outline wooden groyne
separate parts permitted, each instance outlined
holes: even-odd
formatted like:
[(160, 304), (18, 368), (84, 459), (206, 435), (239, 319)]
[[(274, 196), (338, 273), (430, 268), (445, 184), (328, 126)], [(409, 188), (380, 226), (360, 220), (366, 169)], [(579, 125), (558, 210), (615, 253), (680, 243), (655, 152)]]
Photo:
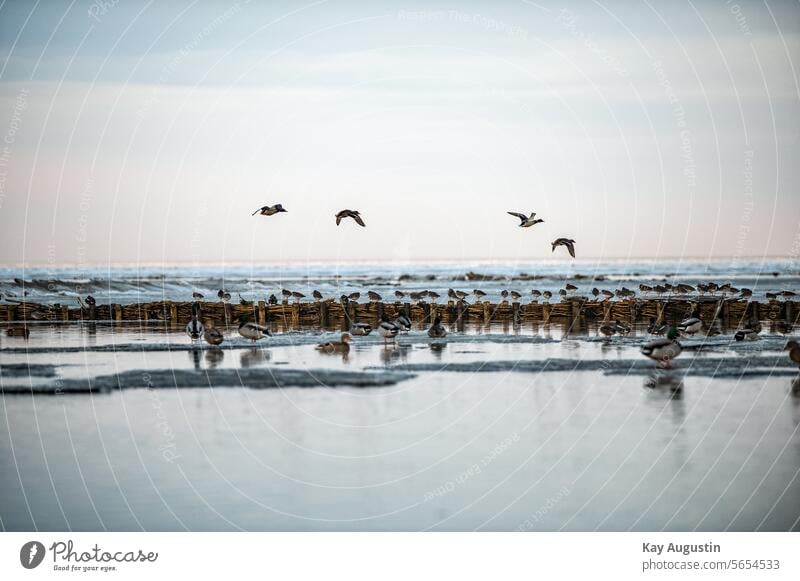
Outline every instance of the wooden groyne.
[[(648, 323), (676, 323), (687, 317), (694, 316), (701, 318), (708, 328), (717, 323), (726, 329), (746, 326), (754, 321), (777, 322), (793, 325), (800, 323), (800, 303), (791, 300), (762, 302), (706, 297), (691, 299), (627, 299), (602, 302), (575, 297), (556, 302), (535, 302), (467, 303), (463, 301), (452, 301), (442, 304), (425, 303), (377, 302), (362, 303), (328, 300), (317, 302), (267, 304), (264, 300), (248, 305), (204, 301), (200, 303), (203, 321), (213, 320), (217, 325), (234, 324), (242, 314), (262, 324), (269, 324), (282, 329), (313, 328), (348, 329), (352, 322), (378, 323), (384, 315), (390, 319), (404, 313), (417, 326), (429, 325), (438, 315), (445, 324), (461, 327), (467, 324), (521, 324), (525, 323), (544, 324), (552, 322), (583, 329), (588, 323), (617, 320), (627, 324)], [(193, 302), (160, 301), (122, 305), (110, 304), (87, 307), (69, 307), (65, 305), (46, 305), (28, 302), (0, 305), (0, 321), (20, 323), (31, 322), (160, 322), (169, 327), (185, 325), (191, 316)]]

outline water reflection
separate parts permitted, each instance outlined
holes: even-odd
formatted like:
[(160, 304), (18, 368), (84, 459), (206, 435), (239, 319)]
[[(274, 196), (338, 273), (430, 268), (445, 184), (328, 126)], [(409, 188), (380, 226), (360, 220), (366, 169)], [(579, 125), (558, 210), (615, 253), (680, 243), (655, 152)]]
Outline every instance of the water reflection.
[(382, 350), (380, 353), (381, 360), (384, 365), (389, 365), (393, 363), (407, 362), (408, 358), (408, 353), (410, 352), (411, 346), (406, 344), (396, 344), (394, 347)]
[(668, 392), (672, 399), (681, 399), (682, 397), (684, 386), (683, 378), (677, 375), (661, 373), (657, 373), (646, 378), (643, 385), (646, 389)]
[(243, 350), (240, 357), (240, 364), (242, 368), (248, 368), (257, 366), (266, 363), (270, 358), (270, 352), (259, 348), (248, 349)]
[(438, 360), (442, 359), (443, 352), (447, 346), (447, 343), (443, 342), (434, 342), (429, 345), (432, 355)]
[(200, 363), (201, 357), (201, 353), (198, 349), (194, 349), (187, 352), (190, 360), (195, 371), (199, 371), (201, 368)]
[(223, 349), (217, 347), (207, 350), (205, 354), (205, 359), (208, 369), (215, 369), (220, 365), (224, 358), (224, 353)]

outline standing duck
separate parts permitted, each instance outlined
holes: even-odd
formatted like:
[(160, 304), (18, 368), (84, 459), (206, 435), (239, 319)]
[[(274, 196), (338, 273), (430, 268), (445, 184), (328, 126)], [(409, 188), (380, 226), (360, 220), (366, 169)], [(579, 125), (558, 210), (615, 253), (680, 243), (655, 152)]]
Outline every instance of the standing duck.
[(217, 346), (223, 343), (224, 337), (221, 331), (215, 327), (213, 321), (208, 323), (203, 336), (204, 340), (210, 345)]
[(446, 329), (441, 325), (441, 319), (437, 316), (434, 321), (432, 325), (428, 330), (428, 336), (432, 338), (440, 339), (446, 337), (447, 333)]
[(352, 339), (349, 333), (343, 333), (341, 336), (341, 341), (335, 342), (328, 342), (317, 345), (316, 349), (324, 353), (347, 353), (350, 351), (350, 347), (349, 343)]
[(412, 325), (410, 320), (405, 314), (399, 314), (392, 322), (393, 325), (398, 328), (399, 332), (407, 333), (411, 328)]
[(679, 335), (677, 329), (671, 327), (668, 332), (667, 338), (653, 341), (643, 346), (641, 350), (642, 354), (658, 362), (660, 368), (671, 368), (671, 361), (681, 353), (682, 347), (677, 340)]
[(203, 336), (205, 328), (199, 318), (199, 313), (200, 311), (198, 302), (192, 305), (192, 317), (185, 329), (188, 336), (193, 340), (198, 340)]
[(378, 326), (378, 331), (380, 335), (384, 338), (384, 344), (386, 345), (388, 339), (390, 339), (394, 342), (396, 337), (399, 332), (399, 328), (391, 322), (384, 319)]
[(254, 343), (258, 340), (267, 336), (271, 336), (272, 334), (268, 328), (249, 321), (249, 316), (243, 315), (238, 318), (240, 323), (238, 329), (239, 334), (243, 337), (250, 340)]

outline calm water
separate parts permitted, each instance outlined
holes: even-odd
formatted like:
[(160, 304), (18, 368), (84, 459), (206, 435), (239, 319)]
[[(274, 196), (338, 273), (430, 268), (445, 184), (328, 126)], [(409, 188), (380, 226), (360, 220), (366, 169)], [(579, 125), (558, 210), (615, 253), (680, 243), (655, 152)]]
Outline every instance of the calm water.
[[(0, 517), (5, 530), (239, 530), (629, 530), (783, 530), (800, 528), (800, 399), (790, 393), (794, 377), (762, 375), (742, 380), (685, 376), (677, 369), (654, 388), (646, 375), (610, 376), (597, 372), (497, 373), (454, 373), (444, 368), (385, 388), (254, 389), (238, 387), (114, 391), (108, 394), (44, 396), (4, 395), (0, 400)], [(310, 344), (271, 346), (268, 340), (255, 348), (224, 351), (221, 356), (189, 351), (60, 352), (57, 347), (163, 341), (178, 345), (189, 341), (180, 334), (154, 337), (140, 331), (69, 327), (38, 329), (28, 342), (2, 336), (0, 363), (56, 364), (60, 378), (84, 377), (131, 369), (294, 368), (360, 369), (430, 362), (522, 361), (558, 357), (580, 359), (638, 358), (637, 347), (570, 340), (537, 344), (460, 341), (454, 334), (441, 351), (405, 338), (394, 351), (375, 344), (357, 343), (347, 360), (318, 354)], [(52, 346), (47, 353), (27, 354), (18, 347)], [(723, 348), (713, 354), (734, 360), (742, 355)], [(685, 363), (707, 354), (686, 354)]]

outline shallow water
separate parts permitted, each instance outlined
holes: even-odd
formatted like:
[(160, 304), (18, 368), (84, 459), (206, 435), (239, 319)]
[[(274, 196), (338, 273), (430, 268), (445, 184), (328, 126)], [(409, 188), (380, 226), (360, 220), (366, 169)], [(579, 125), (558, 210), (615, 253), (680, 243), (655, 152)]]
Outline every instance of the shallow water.
[[(696, 362), (713, 357), (735, 370), (744, 361), (778, 356), (782, 338), (768, 338), (743, 351), (723, 336), (709, 350), (686, 351), (672, 372), (608, 375), (601, 371), (477, 372), (485, 362), (529, 362), (555, 358), (575, 362), (641, 360), (637, 349), (644, 336), (599, 342), (595, 336), (562, 338), (558, 328), (521, 329), (516, 337), (494, 327), (489, 334), (451, 335), (440, 349), (415, 331), (388, 350), (373, 336), (357, 340), (347, 359), (315, 352), (313, 343), (331, 334), (299, 333), (263, 341), (253, 348), (233, 338), (231, 350), (192, 349), (182, 333), (153, 333), (135, 326), (50, 326), (36, 326), (30, 340), (2, 337), (0, 366), (54, 364), (57, 379), (90, 377), (129, 370), (240, 369), (243, 378), (284, 368), (341, 370), (390, 369), (438, 364), (435, 371), (420, 371), (394, 385), (372, 388), (326, 387), (324, 375), (318, 388), (253, 389), (248, 387), (132, 389), (99, 394), (47, 395), (1, 395), (0, 426), (0, 521), (5, 530), (84, 530), (561, 530), (797, 530), (800, 526), (800, 400), (793, 393), (789, 366), (771, 367), (756, 377), (700, 377), (685, 374)], [(127, 346), (118, 352), (82, 350), (105, 345)], [(2, 372), (2, 385), (21, 380)], [(21, 379), (49, 385), (53, 378)], [(467, 372), (447, 371), (465, 363)], [(26, 354), (26, 346), (45, 350)]]
[(272, 293), (279, 297), (282, 288), (301, 292), (309, 297), (316, 288), (326, 297), (338, 299), (342, 294), (372, 290), (384, 295), (384, 300), (394, 300), (393, 291), (434, 291), (445, 297), (449, 287), (471, 292), (477, 288), (487, 293), (486, 300), (498, 302), (502, 290), (516, 290), (528, 298), (532, 288), (555, 293), (568, 282), (576, 284), (580, 293), (587, 293), (594, 287), (611, 290), (625, 286), (637, 290), (640, 283), (651, 285), (665, 282), (694, 284), (710, 281), (753, 289), (753, 300), (763, 300), (765, 291), (796, 290), (800, 287), (800, 261), (790, 259), (757, 261), (735, 260), (640, 260), (606, 261), (579, 260), (545, 260), (526, 262), (476, 262), (349, 264), (302, 264), (193, 266), (181, 265), (87, 268), (0, 268), (0, 300), (19, 300), (23, 298), (35, 302), (77, 305), (77, 297), (92, 294), (100, 303), (129, 303), (168, 300), (191, 300), (193, 290), (204, 294), (207, 300), (216, 300), (217, 291), (224, 287), (238, 303), (238, 294), (249, 300), (265, 300)]

